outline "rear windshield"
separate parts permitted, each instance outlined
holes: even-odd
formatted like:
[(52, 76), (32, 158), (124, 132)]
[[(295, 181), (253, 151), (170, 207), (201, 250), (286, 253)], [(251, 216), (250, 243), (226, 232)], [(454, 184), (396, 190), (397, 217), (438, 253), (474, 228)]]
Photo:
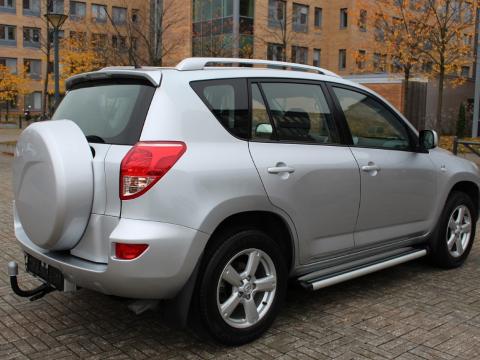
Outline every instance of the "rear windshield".
[(68, 119), (76, 123), (83, 131), (89, 142), (125, 145), (134, 145), (139, 139), (152, 98), (156, 88), (141, 82), (123, 81), (118, 81), (114, 83), (110, 82), (93, 82), (81, 83), (67, 93), (52, 117), (53, 120)]

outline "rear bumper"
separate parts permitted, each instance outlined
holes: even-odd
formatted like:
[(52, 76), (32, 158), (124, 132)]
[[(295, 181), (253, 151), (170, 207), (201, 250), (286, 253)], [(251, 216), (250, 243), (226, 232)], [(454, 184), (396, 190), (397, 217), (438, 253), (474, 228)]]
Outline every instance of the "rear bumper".
[(178, 225), (148, 221), (125, 219), (121, 218), (109, 237), (110, 247), (113, 251), (113, 243), (117, 242), (149, 244), (148, 249), (137, 259), (128, 261), (115, 259), (112, 251), (106, 263), (96, 263), (76, 257), (64, 252), (51, 252), (38, 247), (28, 238), (15, 215), (15, 234), (23, 249), (27, 253), (46, 263), (59, 269), (67, 280), (79, 286), (110, 295), (142, 299), (167, 299), (172, 298), (180, 291), (191, 275), (204, 248), (208, 239), (208, 234)]

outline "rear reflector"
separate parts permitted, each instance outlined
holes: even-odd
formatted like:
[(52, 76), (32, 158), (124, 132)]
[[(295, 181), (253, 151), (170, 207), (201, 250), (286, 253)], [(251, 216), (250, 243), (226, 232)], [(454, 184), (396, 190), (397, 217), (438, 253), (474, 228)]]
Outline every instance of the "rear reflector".
[(131, 244), (119, 243), (115, 243), (115, 256), (117, 259), (126, 260), (132, 260), (137, 258), (148, 248), (148, 244)]
[(129, 200), (140, 196), (147, 191), (170, 170), (186, 150), (186, 144), (182, 142), (172, 141), (165, 141), (163, 142), (140, 142), (130, 149), (121, 163), (120, 182), (120, 198), (123, 200)]

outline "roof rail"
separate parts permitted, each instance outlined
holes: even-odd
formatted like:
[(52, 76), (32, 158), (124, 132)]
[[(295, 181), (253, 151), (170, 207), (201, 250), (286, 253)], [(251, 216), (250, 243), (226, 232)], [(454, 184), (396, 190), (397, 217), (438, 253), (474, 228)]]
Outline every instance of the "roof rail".
[(231, 58), (223, 58), (193, 57), (191, 58), (186, 58), (176, 65), (176, 69), (180, 71), (201, 70), (205, 69), (208, 66), (212, 66), (212, 64), (227, 64), (250, 65), (263, 65), (282, 68), (288, 68), (292, 70), (311, 71), (324, 75), (336, 77), (340, 77), (340, 76), (328, 70), (313, 66), (287, 62), (253, 59)]

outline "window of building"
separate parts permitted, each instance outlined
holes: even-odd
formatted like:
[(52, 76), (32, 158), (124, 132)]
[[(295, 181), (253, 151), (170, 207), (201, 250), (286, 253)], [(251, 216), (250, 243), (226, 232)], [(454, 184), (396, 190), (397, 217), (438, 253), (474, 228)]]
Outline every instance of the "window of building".
[(16, 6), (16, 1), (14, 0), (0, 0), (0, 12), (15, 13), (16, 11), (15, 4)]
[(364, 32), (367, 31), (367, 10), (362, 9), (363, 10), (360, 10), (359, 20), (358, 27), (359, 25), (359, 30)]
[(352, 135), (353, 144), (356, 146), (388, 149), (395, 150), (406, 150), (410, 148), (410, 138), (406, 128), (394, 114), (383, 104), (368, 95), (352, 90), (342, 88), (334, 87), (334, 92), (337, 97), (346, 119)]
[(379, 42), (384, 42), (385, 40), (385, 34), (384, 23), (383, 18), (381, 14), (377, 14), (376, 17), (374, 34), (375, 40)]
[(92, 5), (92, 20), (96, 22), (100, 22), (102, 23), (107, 21), (107, 9), (105, 5), (93, 4)]
[(96, 33), (92, 33), (91, 38), (92, 45), (96, 48), (104, 48), (107, 44), (107, 36), (106, 34)]
[(421, 0), (409, 0), (409, 6), (411, 10), (415, 10), (417, 11), (421, 10), (422, 4), (421, 5)]
[(307, 32), (308, 30), (308, 13), (309, 7), (305, 5), (299, 4), (294, 3), (293, 6), (293, 22), (292, 20), (293, 31), (300, 32)]
[(375, 71), (378, 72), (386, 72), (387, 59), (387, 55), (386, 54), (374, 53), (373, 56), (373, 66)]
[(314, 25), (316, 28), (320, 28), (322, 27), (323, 19), (323, 9), (321, 8), (316, 7), (314, 13)]
[(466, 23), (472, 23), (473, 21), (473, 4), (469, 2), (465, 2), (463, 6), (464, 7), (463, 12), (463, 21)]
[(24, 59), (24, 67), (27, 74), (31, 79), (37, 80), (41, 79), (41, 60), (33, 59)]
[(64, 0), (52, 0), (48, 1), (48, 12), (55, 13), (64, 13)]
[(29, 16), (40, 16), (40, 0), (23, 0), (23, 14)]
[(464, 41), (464, 45), (469, 46), (471, 46), (473, 43), (473, 35), (471, 34), (464, 34), (463, 37)]
[(292, 61), (296, 63), (303, 64), (307, 64), (308, 62), (308, 47), (292, 46)]
[(347, 53), (346, 49), (340, 49), (339, 52), (339, 60), (338, 65), (340, 70), (342, 70), (346, 69), (347, 65)]
[(17, 59), (15, 58), (0, 58), (0, 65), (7, 67), (10, 71), (11, 73), (16, 74), (17, 72)]
[(271, 27), (276, 27), (283, 28), (285, 27), (286, 7), (286, 0), (269, 0), (268, 24)]
[(283, 45), (279, 44), (269, 43), (267, 46), (267, 58), (268, 60), (281, 61), (285, 61), (285, 49)]
[(394, 73), (398, 73), (402, 71), (403, 69), (403, 67), (402, 62), (401, 62), (399, 57), (397, 56), (392, 56), (392, 66), (391, 64), (392, 72)]
[(404, 5), (404, 0), (393, 0), (394, 5), (401, 7)]
[(70, 18), (74, 20), (82, 20), (85, 18), (86, 14), (86, 4), (83, 2), (75, 1), (71, 1), (70, 4)]
[(464, 77), (470, 77), (470, 67), (468, 66), (462, 66), (461, 71), (461, 76)]
[(33, 92), (33, 93), (26, 95), (25, 98), (24, 103), (25, 109), (29, 109), (35, 111), (41, 111), (42, 107), (42, 93), (40, 92)]
[(132, 9), (131, 14), (131, 19), (132, 23), (136, 24), (140, 23), (140, 13), (139, 9)]
[(356, 61), (356, 64), (359, 70), (361, 70), (365, 69), (366, 61), (366, 51), (364, 50), (358, 50)]
[(314, 49), (313, 52), (313, 66), (315, 66), (319, 67), (321, 64), (321, 49)]
[(26, 47), (32, 47), (39, 48), (40, 46), (40, 30), (41, 29), (37, 28), (24, 27), (23, 30), (23, 46)]
[(343, 29), (344, 29), (348, 27), (348, 10), (347, 8), (344, 8), (340, 9), (340, 28)]
[(83, 43), (86, 41), (87, 37), (87, 36), (86, 32), (70, 31), (70, 38), (71, 38), (78, 41), (78, 42)]
[(254, 0), (241, 0), (239, 6), (240, 4), (240, 9), (239, 9), (241, 18), (242, 17), (246, 17), (253, 18), (254, 12)]
[[(53, 29), (49, 29), (48, 36), (48, 41), (49, 41), (51, 45), (53, 45), (54, 39), (54, 31)], [(58, 34), (59, 40), (64, 38), (65, 35), (64, 30), (59, 30)]]
[(272, 119), (275, 130), (279, 141), (294, 142), (327, 144), (336, 142), (336, 138), (334, 128), (333, 117), (321, 88), (319, 85), (309, 84), (283, 83), (279, 82), (271, 83), (270, 82), (261, 84)]
[(112, 7), (112, 17), (113, 23), (117, 25), (121, 25), (126, 23), (127, 15), (127, 10), (126, 8), (118, 7)]
[(190, 82), (191, 86), (197, 94), (207, 106), (223, 127), (233, 135), (248, 140), (250, 132), (250, 120), (248, 114), (249, 113), (247, 83), (245, 79), (228, 79), (226, 80), (218, 80), (198, 81)]
[(10, 25), (0, 24), (0, 45), (4, 45), (15, 46), (16, 44), (16, 26)]
[(112, 35), (112, 44), (113, 48), (118, 50), (123, 51), (127, 50), (127, 40), (125, 36)]

